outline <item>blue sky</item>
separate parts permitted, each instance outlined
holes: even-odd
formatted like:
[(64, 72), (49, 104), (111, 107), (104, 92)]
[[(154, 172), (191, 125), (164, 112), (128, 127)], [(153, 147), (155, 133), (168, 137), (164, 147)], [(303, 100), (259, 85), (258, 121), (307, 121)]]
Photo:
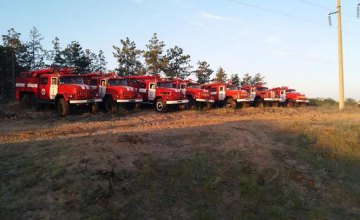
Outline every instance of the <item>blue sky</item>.
[[(256, 0), (119, 0), (60, 0), (56, 1), (46, 0), (0, 0), (0, 33), (5, 34), (8, 29), (13, 28), (22, 34), (22, 40), (27, 41), (31, 27), (36, 26), (45, 38), (43, 44), (48, 50), (52, 47), (51, 42), (56, 36), (60, 38), (62, 48), (73, 40), (79, 41), (83, 47), (93, 51), (104, 50), (108, 63), (108, 68), (112, 69), (116, 67), (116, 62), (112, 55), (114, 45), (120, 45), (120, 40), (128, 37), (135, 42), (139, 48), (143, 50), (154, 32), (158, 33), (158, 37), (165, 42), (167, 48), (177, 45), (183, 48), (185, 53), (190, 54), (194, 67), (198, 60), (207, 60), (215, 71), (221, 65), (228, 74), (237, 73), (241, 76), (245, 73), (261, 73), (265, 75), (269, 87), (285, 85), (295, 88), (311, 97), (327, 97), (338, 98), (338, 73), (336, 15), (332, 20), (333, 26), (329, 28), (327, 14), (336, 8), (336, 0)], [(360, 20), (356, 18), (356, 7), (360, 0), (342, 0), (343, 22), (344, 65), (345, 75), (345, 96), (360, 99)]]

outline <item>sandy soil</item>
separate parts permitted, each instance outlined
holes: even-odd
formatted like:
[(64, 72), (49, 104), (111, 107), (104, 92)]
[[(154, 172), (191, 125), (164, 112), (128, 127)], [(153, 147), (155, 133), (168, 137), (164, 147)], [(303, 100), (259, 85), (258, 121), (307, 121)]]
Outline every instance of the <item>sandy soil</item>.
[[(79, 169), (96, 170), (100, 172), (110, 170), (118, 172), (125, 169), (130, 170), (136, 170), (141, 164), (142, 158), (150, 155), (154, 157), (170, 162), (184, 156), (210, 149), (214, 149), (225, 153), (235, 149), (242, 152), (247, 163), (254, 164), (260, 172), (265, 170), (268, 174), (264, 180), (268, 182), (273, 180), (282, 167), (292, 167), (296, 169), (302, 181), (315, 182), (314, 178), (309, 175), (310, 171), (306, 164), (294, 160), (291, 156), (292, 151), (286, 142), (274, 136), (282, 136), (280, 129), (289, 125), (310, 124), (317, 127), (316, 122), (351, 121), (360, 123), (360, 111), (352, 110), (340, 114), (333, 110), (321, 111), (311, 108), (290, 109), (280, 108), (228, 110), (224, 109), (217, 109), (205, 112), (197, 111), (184, 111), (161, 114), (147, 108), (139, 112), (126, 115), (116, 116), (102, 113), (96, 114), (84, 113), (61, 118), (54, 113), (48, 110), (37, 112), (30, 110), (21, 110), (18, 105), (2, 107), (0, 114), (0, 152), (3, 156), (14, 154), (9, 148), (25, 152), (28, 157), (43, 158), (36, 163), (59, 164), (74, 172)], [(50, 204), (65, 203), (64, 192), (55, 192), (51, 194), (45, 193), (42, 198)], [(48, 211), (60, 205), (46, 207)], [(281, 164), (274, 157), (282, 157)], [(39, 154), (50, 155), (45, 157), (40, 157)], [(307, 189), (299, 187), (299, 191)], [(23, 160), (15, 157), (14, 160)], [(360, 212), (356, 208), (355, 213)]]

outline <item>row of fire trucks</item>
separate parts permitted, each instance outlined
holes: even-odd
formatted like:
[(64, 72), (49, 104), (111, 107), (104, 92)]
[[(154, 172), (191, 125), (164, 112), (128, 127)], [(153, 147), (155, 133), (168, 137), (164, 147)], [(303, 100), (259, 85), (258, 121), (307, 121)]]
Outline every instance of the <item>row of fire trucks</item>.
[(80, 75), (76, 74), (70, 69), (50, 69), (46, 69), (20, 73), (16, 81), (16, 97), (24, 107), (33, 107), (38, 109), (47, 104), (55, 106), (60, 116), (65, 116), (74, 108), (82, 106), (86, 106), (90, 108), (92, 112), (97, 112), (99, 105), (103, 106), (104, 110), (111, 113), (120, 112), (131, 111), (139, 108), (141, 104), (152, 104), (158, 112), (166, 112), (169, 108), (174, 107), (180, 109), (209, 109), (213, 106), (224, 106), (228, 108), (247, 107), (279, 106), (281, 105), (289, 107), (303, 105), (308, 105), (308, 100), (306, 96), (286, 87), (279, 87), (270, 89), (261, 85), (239, 87), (230, 83), (214, 82), (202, 85), (190, 80), (162, 78), (158, 75), (147, 76), (149, 75), (120, 77), (113, 73), (108, 74), (96, 73), (92, 73)]

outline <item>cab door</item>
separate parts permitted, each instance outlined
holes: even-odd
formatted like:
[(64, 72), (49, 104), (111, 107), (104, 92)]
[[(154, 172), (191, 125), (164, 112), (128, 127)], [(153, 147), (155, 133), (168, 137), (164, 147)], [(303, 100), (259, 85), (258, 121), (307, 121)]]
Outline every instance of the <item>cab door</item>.
[(218, 95), (217, 88), (215, 87), (211, 87), (209, 88), (211, 97), (216, 101), (218, 101)]
[(185, 95), (186, 93), (186, 84), (185, 83), (181, 83), (180, 85), (180, 89), (183, 94)]
[(45, 76), (40, 78), (40, 83), (38, 87), (38, 98), (42, 100), (49, 100), (50, 98), (50, 86), (49, 77)]
[(254, 87), (253, 86), (250, 90), (250, 97), (251, 101), (254, 101), (256, 96), (256, 88)]
[(221, 101), (225, 100), (226, 93), (225, 88), (225, 86), (219, 86), (219, 101)]
[(51, 77), (50, 92), (49, 91), (50, 99), (53, 100), (54, 100), (58, 92), (58, 78), (56, 77)]
[(280, 102), (285, 102), (286, 100), (286, 91), (284, 90), (280, 90)]
[(151, 82), (150, 84), (149, 82), (148, 96), (148, 100), (153, 101), (155, 99), (156, 95), (156, 93), (155, 82)]
[(99, 90), (99, 95), (102, 99), (105, 95), (106, 93), (106, 81), (105, 79), (101, 79), (100, 81)]

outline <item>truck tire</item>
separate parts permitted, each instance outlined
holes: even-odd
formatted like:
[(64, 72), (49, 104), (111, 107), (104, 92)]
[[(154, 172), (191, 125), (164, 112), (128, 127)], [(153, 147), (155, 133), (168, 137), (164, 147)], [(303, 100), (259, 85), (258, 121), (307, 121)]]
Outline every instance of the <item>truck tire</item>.
[(256, 108), (263, 108), (264, 107), (264, 103), (263, 103), (262, 99), (256, 99), (254, 104)]
[(108, 113), (112, 113), (112, 114), (117, 112), (117, 107), (116, 103), (117, 104), (111, 97), (107, 97), (105, 100), (104, 107), (105, 107), (105, 111)]
[(59, 116), (63, 117), (69, 114), (69, 103), (67, 101), (66, 102), (64, 98), (60, 98), (58, 101), (57, 108)]
[(167, 106), (166, 102), (161, 99), (157, 99), (155, 103), (155, 107), (158, 112), (160, 112), (165, 113), (167, 110)]
[(98, 105), (99, 104), (95, 103), (91, 105), (91, 113), (96, 114), (98, 113)]
[(196, 106), (196, 102), (190, 95), (189, 100), (189, 101), (186, 105), (186, 109), (191, 110), (195, 110)]
[(294, 104), (293, 100), (289, 99), (291, 100), (287, 100), (286, 103), (286, 107), (288, 108), (290, 108), (294, 107)]
[(29, 93), (25, 93), (22, 97), (20, 103), (22, 107), (29, 109), (31, 108), (31, 100), (32, 102), (31, 97), (31, 95)]
[(250, 107), (250, 103), (248, 102), (242, 102), (241, 104), (241, 108), (249, 108)]
[(237, 105), (235, 100), (231, 98), (230, 98), (226, 100), (226, 104), (225, 105), (227, 109), (236, 109), (236, 107)]

